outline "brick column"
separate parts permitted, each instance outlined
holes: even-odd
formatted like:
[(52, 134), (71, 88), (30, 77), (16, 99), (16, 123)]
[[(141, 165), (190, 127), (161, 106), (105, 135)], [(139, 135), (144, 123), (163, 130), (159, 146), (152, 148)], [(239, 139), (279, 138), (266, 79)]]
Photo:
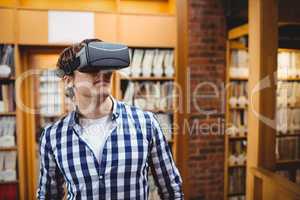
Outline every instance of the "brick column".
[(189, 120), (190, 139), (189, 144), (189, 183), (190, 199), (201, 200), (223, 200), (224, 174), (224, 124), (225, 96), (222, 92), (225, 85), (225, 72), (226, 42), (225, 13), (220, 0), (189, 0), (189, 54), (188, 58), (190, 73), (190, 112), (192, 115)]

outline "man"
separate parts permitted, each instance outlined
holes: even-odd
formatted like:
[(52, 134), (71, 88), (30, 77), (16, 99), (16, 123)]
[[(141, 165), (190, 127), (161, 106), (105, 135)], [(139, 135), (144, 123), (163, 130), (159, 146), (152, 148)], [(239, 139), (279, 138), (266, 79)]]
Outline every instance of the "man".
[[(96, 47), (103, 43), (95, 38), (68, 47), (62, 52), (58, 60), (57, 66), (67, 88), (68, 95), (72, 99), (74, 110), (61, 119), (45, 128), (41, 137), (41, 145), (40, 149), (41, 159), (39, 187), (37, 193), (37, 199), (62, 199), (64, 195), (63, 186), (66, 182), (67, 199), (112, 199), (116, 200), (129, 199), (139, 199), (144, 200), (148, 199), (148, 172), (150, 168), (162, 199), (183, 199), (182, 186), (182, 181), (174, 162), (169, 148), (155, 115), (150, 112), (145, 112), (135, 107), (127, 105), (114, 99), (110, 94), (112, 70), (105, 70), (105, 66), (101, 68), (95, 64), (91, 64), (88, 57), (95, 51), (104, 49)], [(89, 46), (92, 51), (83, 54)], [(87, 70), (79, 70), (83, 65)], [(80, 62), (89, 63), (85, 65)]]

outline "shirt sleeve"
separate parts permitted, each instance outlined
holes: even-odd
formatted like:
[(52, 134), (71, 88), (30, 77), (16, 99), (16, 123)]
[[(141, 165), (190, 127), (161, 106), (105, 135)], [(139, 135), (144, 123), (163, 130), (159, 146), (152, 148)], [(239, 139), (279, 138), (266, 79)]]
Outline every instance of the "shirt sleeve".
[(64, 187), (63, 189), (64, 180), (62, 175), (56, 163), (52, 152), (50, 146), (50, 137), (46, 136), (49, 134), (50, 128), (49, 129), (45, 129), (42, 133), (40, 140), (40, 167), (39, 184), (37, 192), (37, 199), (42, 200), (58, 200), (63, 198), (64, 194)]
[(151, 157), (150, 161), (151, 171), (153, 175), (155, 182), (158, 187), (158, 191), (159, 195), (162, 200), (179, 200), (183, 199), (182, 182), (179, 172), (175, 165), (174, 161), (172, 157), (171, 151), (156, 117), (153, 113), (152, 116), (152, 138)]

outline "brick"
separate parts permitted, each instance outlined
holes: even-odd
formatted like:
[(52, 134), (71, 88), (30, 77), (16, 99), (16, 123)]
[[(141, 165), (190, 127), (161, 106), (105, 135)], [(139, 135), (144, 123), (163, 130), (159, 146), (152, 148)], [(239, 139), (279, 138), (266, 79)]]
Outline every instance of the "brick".
[[(190, 73), (190, 95), (194, 93), (200, 96), (191, 96), (191, 100), (190, 105), (192, 113), (198, 113), (203, 115), (189, 120), (190, 135), (189, 148), (189, 168), (190, 200), (223, 200), (224, 154), (224, 125), (225, 96), (222, 88), (225, 82), (226, 41), (225, 16), (221, 1), (217, 0), (189, 0), (189, 21), (188, 25), (189, 43), (189, 53), (188, 57)], [(205, 95), (216, 91), (206, 85), (197, 90), (195, 89), (205, 82), (209, 82), (215, 85), (220, 96), (216, 98), (200, 98)], [(215, 110), (214, 115), (206, 115), (206, 112), (199, 113), (199, 107), (204, 111), (211, 110)]]

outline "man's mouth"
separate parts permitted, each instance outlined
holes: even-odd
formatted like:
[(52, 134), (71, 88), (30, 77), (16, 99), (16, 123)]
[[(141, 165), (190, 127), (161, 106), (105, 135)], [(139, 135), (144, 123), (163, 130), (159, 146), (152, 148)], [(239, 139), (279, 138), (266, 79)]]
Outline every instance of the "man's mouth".
[(99, 84), (99, 85), (103, 85), (104, 86), (108, 84), (108, 83), (102, 80), (97, 80), (93, 82), (94, 85)]

